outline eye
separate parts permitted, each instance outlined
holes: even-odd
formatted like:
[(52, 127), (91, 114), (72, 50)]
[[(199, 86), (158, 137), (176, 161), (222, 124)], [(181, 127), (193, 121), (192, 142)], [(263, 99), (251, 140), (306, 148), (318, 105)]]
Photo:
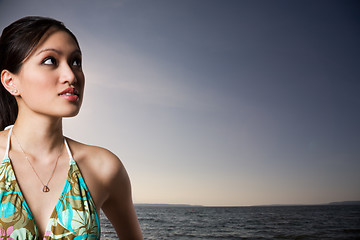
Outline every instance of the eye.
[(82, 66), (81, 61), (81, 59), (77, 58), (75, 58), (72, 63), (73, 66), (80, 67)]
[(43, 65), (56, 65), (57, 63), (56, 59), (53, 57), (49, 57), (45, 58), (42, 62)]

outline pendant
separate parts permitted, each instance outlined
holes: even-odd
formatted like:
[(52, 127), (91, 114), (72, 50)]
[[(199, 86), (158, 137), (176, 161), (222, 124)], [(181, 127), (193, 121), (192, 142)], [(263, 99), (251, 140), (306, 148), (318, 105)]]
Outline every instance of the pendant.
[(44, 186), (42, 190), (42, 191), (46, 193), (50, 191), (49, 187), (45, 185)]

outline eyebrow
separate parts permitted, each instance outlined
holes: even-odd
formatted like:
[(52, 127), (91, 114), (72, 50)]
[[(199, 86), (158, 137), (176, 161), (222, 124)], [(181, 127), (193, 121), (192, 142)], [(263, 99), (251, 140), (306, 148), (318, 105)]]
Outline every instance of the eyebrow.
[[(45, 48), (47, 49), (43, 49), (37, 53), (36, 52), (36, 56), (44, 52), (50, 51), (55, 52), (60, 55), (63, 55), (63, 52), (59, 50), (52, 48)], [(78, 53), (81, 54), (81, 51), (78, 49), (77, 49), (70, 54)]]

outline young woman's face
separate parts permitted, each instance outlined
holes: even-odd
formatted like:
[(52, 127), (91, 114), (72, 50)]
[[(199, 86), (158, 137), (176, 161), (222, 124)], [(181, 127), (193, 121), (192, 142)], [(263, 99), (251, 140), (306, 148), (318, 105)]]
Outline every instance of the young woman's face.
[(16, 83), (20, 93), (19, 104), (19, 110), (25, 108), (34, 112), (46, 115), (60, 117), (67, 117), (74, 116), (79, 112), (82, 101), (84, 86), (84, 75), (82, 71), (81, 60), (81, 52), (74, 39), (67, 33), (63, 31), (55, 31), (48, 36), (36, 49), (23, 64), (19, 72), (16, 76), (17, 80)]

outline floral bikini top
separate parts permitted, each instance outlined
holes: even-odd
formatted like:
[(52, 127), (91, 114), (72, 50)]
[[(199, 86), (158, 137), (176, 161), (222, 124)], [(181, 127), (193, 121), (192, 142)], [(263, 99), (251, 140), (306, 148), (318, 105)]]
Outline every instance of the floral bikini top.
[[(100, 239), (100, 229), (99, 218), (93, 201), (79, 169), (71, 154), (68, 144), (65, 139), (65, 145), (70, 159), (68, 175), (64, 188), (48, 222), (43, 240), (58, 239), (72, 239), (76, 240), (81, 239)], [(21, 191), (16, 179), (9, 155), (10, 139), (12, 128), (10, 128), (8, 139), (7, 147), (4, 158), (0, 166), (0, 239), (23, 240), (36, 240), (40, 239), (40, 234), (32, 214)]]

